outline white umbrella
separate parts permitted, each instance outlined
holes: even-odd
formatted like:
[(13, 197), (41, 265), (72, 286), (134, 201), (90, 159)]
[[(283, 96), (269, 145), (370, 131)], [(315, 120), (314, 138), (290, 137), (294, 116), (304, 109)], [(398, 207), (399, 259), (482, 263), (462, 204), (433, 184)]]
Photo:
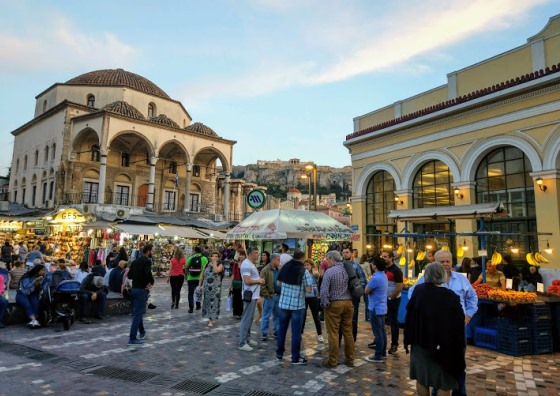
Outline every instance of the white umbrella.
[(266, 210), (268, 211), (255, 212), (232, 229), (226, 233), (226, 239), (268, 240), (293, 238), (323, 240), (349, 240), (354, 234), (351, 229), (334, 219), (323, 213), (299, 210), (281, 209)]

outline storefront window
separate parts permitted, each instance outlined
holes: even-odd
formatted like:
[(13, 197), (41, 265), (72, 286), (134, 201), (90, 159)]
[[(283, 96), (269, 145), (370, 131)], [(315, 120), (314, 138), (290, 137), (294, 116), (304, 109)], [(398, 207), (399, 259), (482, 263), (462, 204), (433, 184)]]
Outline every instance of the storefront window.
[[(507, 213), (507, 218), (499, 219), (486, 223), (486, 229), (493, 231), (500, 231), (504, 233), (528, 233), (536, 231), (536, 217), (534, 187), (531, 176), (532, 168), (529, 160), (521, 150), (515, 147), (504, 146), (490, 152), (481, 162), (477, 170), (476, 179), (476, 197), (477, 203), (502, 202)], [(527, 235), (513, 235), (501, 236), (494, 236), (492, 241), (498, 249), (502, 250), (506, 248), (506, 240), (510, 239), (521, 249), (528, 252), (534, 241), (534, 237)]]
[(366, 241), (376, 246), (379, 252), (383, 244), (393, 244), (393, 240), (383, 240), (379, 237), (374, 236), (389, 232), (394, 232), (394, 225), (388, 220), (388, 216), (391, 210), (395, 209), (395, 202), (394, 198), (395, 182), (391, 175), (385, 171), (379, 171), (373, 175), (367, 186), (366, 205)]
[(453, 191), (451, 186), (452, 180), (452, 175), (447, 165), (441, 161), (435, 160), (427, 163), (418, 171), (414, 179), (413, 188), (413, 204), (414, 208), (419, 208), (443, 206), (449, 206), (454, 204)]

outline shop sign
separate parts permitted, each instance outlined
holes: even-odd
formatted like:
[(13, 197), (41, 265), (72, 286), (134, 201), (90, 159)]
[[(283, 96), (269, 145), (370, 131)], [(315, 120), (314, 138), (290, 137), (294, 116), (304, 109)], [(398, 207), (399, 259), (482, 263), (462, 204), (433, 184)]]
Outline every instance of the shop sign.
[(354, 231), (358, 231), (359, 227), (357, 224), (353, 224), (349, 227)]
[(73, 208), (67, 208), (58, 213), (52, 218), (51, 223), (82, 223), (86, 221), (86, 220), (83, 214), (77, 210)]
[(255, 189), (250, 192), (247, 196), (247, 203), (250, 208), (255, 209), (259, 209), (263, 207), (266, 203), (266, 196), (262, 190)]

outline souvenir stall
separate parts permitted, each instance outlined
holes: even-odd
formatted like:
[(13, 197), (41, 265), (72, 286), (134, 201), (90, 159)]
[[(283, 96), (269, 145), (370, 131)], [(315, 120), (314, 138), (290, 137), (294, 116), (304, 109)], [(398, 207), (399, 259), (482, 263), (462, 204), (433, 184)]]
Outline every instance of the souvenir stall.
[[(45, 237), (38, 237), (36, 241), (42, 240), (46, 245), (46, 256), (54, 258), (64, 258), (72, 261), (78, 264), (82, 261), (86, 252), (90, 248), (91, 239), (83, 228), (83, 225), (90, 219), (74, 208), (64, 208), (57, 212), (45, 217), (46, 225), (44, 232)], [(32, 249), (33, 244), (28, 244), (29, 249)]]
[(226, 239), (233, 240), (264, 241), (292, 242), (294, 248), (306, 250), (306, 245), (311, 240), (311, 249), (306, 251), (311, 258), (316, 254), (318, 258), (324, 253), (322, 245), (316, 245), (316, 253), (313, 253), (313, 244), (322, 242), (335, 241), (349, 241), (354, 234), (352, 230), (336, 220), (323, 213), (288, 209), (274, 209), (253, 213), (235, 227), (226, 233)]

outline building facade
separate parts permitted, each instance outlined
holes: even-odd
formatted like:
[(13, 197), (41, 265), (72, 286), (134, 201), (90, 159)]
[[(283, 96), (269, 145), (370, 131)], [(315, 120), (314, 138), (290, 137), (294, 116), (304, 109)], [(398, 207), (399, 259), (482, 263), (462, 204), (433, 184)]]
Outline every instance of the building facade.
[[(560, 253), (560, 78), (560, 15), (551, 18), (547, 25), (523, 45), (491, 58), (449, 74), (447, 84), (354, 118), (354, 132), (348, 135), (344, 144), (351, 153), (353, 178), (352, 219), (358, 226), (363, 248), (369, 244), (379, 247), (388, 242), (383, 234), (401, 232), (406, 226), (402, 222), (395, 223), (388, 215), (393, 210), (455, 206), (495, 202), (502, 202), (507, 216), (487, 221), (484, 226), (487, 230), (502, 232), (488, 241), (490, 248), (504, 252), (518, 249), (517, 258), (523, 258), (527, 252), (543, 250), (548, 246), (555, 249), (550, 257), (552, 268), (560, 268), (560, 261), (553, 258)], [(406, 224), (407, 231), (426, 234), (475, 232), (480, 226), (475, 219), (439, 220)], [(478, 237), (448, 237), (444, 243), (453, 247), (468, 246), (476, 253), (481, 242)], [(427, 239), (416, 241), (419, 249), (434, 242)]]
[(51, 86), (36, 97), (34, 118), (11, 133), (15, 136), (9, 189), (11, 201), (35, 208), (53, 208), (59, 205), (80, 204), (90, 211), (105, 207), (110, 210), (132, 208), (144, 209), (158, 213), (190, 213), (219, 214), (228, 219), (230, 206), (240, 210), (242, 197), (241, 186), (235, 186), (232, 199), (230, 177), (234, 141), (223, 138), (204, 124), (191, 122), (191, 116), (179, 101), (174, 100), (160, 88), (145, 78), (121, 69), (93, 71)]

